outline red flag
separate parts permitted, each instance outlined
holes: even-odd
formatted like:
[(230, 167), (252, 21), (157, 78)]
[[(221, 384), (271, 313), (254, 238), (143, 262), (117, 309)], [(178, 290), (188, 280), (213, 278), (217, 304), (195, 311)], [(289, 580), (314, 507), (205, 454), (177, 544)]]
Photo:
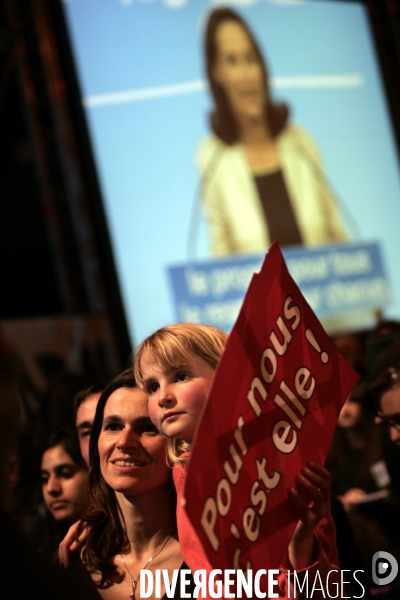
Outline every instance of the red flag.
[(213, 568), (226, 569), (277, 569), (287, 549), (297, 521), (288, 497), (288, 489), (295, 486), (295, 479), (308, 460), (324, 464), (342, 405), (359, 377), (334, 346), (289, 273), (279, 248), (275, 242), (267, 254), (260, 273), (253, 276), (236, 323), (229, 337), (226, 349), (218, 367), (211, 392), (195, 437), (185, 488), (186, 511), (199, 536)]

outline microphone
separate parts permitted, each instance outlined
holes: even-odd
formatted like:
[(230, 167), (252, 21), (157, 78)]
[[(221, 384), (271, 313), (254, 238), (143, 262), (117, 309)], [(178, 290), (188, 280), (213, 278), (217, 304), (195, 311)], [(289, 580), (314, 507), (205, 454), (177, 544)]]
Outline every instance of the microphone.
[(363, 238), (360, 228), (354, 216), (346, 204), (342, 200), (321, 166), (321, 165), (310, 152), (301, 142), (297, 142), (296, 145), (300, 153), (304, 156), (311, 167), (319, 183), (324, 187), (328, 186), (337, 203), (338, 207), (344, 218), (344, 221), (348, 224), (348, 228), (355, 238)]
[(197, 253), (197, 246), (201, 213), (202, 193), (210, 181), (218, 165), (224, 151), (224, 146), (219, 143), (212, 153), (201, 176), (195, 189), (193, 206), (190, 220), (187, 241), (187, 257), (189, 261), (195, 257)]

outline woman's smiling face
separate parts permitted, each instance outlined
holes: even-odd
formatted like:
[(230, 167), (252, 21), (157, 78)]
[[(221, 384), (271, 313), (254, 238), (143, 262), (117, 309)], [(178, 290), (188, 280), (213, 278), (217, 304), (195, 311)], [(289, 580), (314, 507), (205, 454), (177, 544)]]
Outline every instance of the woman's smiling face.
[(155, 489), (165, 484), (171, 478), (171, 470), (167, 465), (165, 440), (159, 433), (149, 418), (148, 407), (148, 399), (145, 393), (137, 388), (119, 388), (111, 394), (105, 405), (102, 426), (98, 442), (98, 447), (101, 473), (106, 482), (114, 491), (134, 496), (147, 491)]

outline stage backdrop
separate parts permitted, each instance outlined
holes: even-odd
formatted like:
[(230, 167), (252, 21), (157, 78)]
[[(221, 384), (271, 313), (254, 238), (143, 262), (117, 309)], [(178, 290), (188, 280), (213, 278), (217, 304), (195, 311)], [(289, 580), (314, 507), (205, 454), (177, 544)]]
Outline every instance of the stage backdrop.
[[(171, 266), (212, 259), (206, 223), (201, 211), (195, 156), (200, 142), (209, 133), (208, 120), (211, 103), (204, 75), (202, 51), (203, 24), (208, 11), (219, 3), (205, 0), (107, 0), (67, 0), (64, 7), (95, 156), (121, 289), (131, 335), (135, 345), (154, 329), (177, 319), (167, 271)], [(292, 121), (306, 130), (318, 146), (331, 187), (337, 199), (341, 218), (352, 242), (379, 242), (391, 286), (392, 300), (387, 309), (387, 316), (400, 318), (400, 278), (397, 267), (400, 208), (400, 183), (395, 143), (366, 10), (362, 3), (328, 1), (238, 0), (231, 3), (245, 18), (259, 41), (268, 65), (274, 98), (289, 103)]]

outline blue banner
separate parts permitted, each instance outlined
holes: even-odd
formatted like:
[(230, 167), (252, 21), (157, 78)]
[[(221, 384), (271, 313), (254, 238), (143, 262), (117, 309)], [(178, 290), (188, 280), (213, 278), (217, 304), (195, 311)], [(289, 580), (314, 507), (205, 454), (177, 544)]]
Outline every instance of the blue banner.
[[(282, 249), (288, 269), (308, 302), (329, 333), (352, 330), (373, 326), (376, 314), (386, 306), (390, 299), (389, 283), (386, 274), (381, 249), (379, 243), (364, 243), (326, 246), (314, 248), (294, 247)], [(179, 321), (211, 324), (229, 332), (237, 317), (243, 298), (254, 272), (259, 271), (264, 255), (250, 256), (246, 255), (218, 260), (188, 263), (184, 265), (169, 267), (168, 273), (172, 287), (176, 316)]]

